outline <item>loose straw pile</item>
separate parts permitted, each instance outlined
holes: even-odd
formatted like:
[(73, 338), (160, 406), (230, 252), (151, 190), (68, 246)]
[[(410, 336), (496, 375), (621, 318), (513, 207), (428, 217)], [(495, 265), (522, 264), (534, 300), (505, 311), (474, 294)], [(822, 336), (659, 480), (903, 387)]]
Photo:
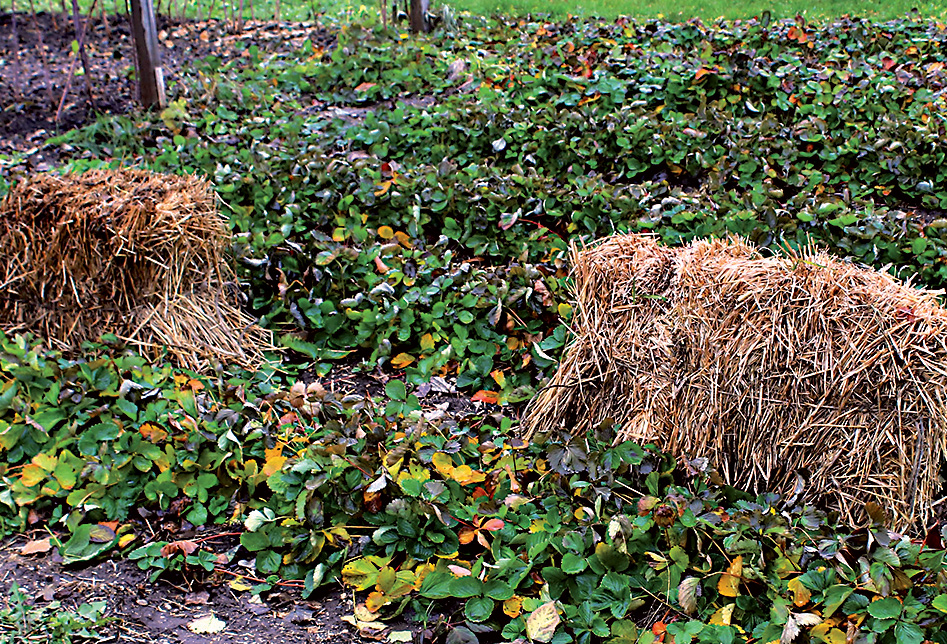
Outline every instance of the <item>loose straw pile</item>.
[(0, 326), (9, 333), (28, 330), (43, 336), (54, 346), (72, 352), (83, 342), (110, 332), (151, 355), (167, 350), (182, 366), (203, 370), (215, 361), (255, 367), (272, 346), (272, 337), (239, 309), (233, 273), (223, 259), (229, 240), (229, 229), (215, 207), (214, 195), (207, 181), (191, 176), (159, 175), (137, 170), (99, 170), (70, 175), (37, 174), (14, 187), (0, 205)]
[(910, 288), (887, 274), (843, 262), (815, 249), (767, 259), (742, 241), (698, 241), (679, 249), (665, 248), (646, 236), (616, 236), (588, 250), (572, 249), (576, 298), (575, 339), (550, 385), (533, 402), (525, 424), (528, 438), (563, 429), (578, 435), (610, 418), (620, 424), (616, 440), (652, 441), (675, 454), (708, 458), (731, 484), (757, 491), (791, 492), (798, 473), (807, 473), (809, 498), (822, 500), (853, 524), (861, 518), (865, 501), (876, 501), (889, 512), (892, 525), (899, 529), (930, 520), (940, 487), (939, 474), (947, 449), (947, 312), (936, 299), (940, 293)]

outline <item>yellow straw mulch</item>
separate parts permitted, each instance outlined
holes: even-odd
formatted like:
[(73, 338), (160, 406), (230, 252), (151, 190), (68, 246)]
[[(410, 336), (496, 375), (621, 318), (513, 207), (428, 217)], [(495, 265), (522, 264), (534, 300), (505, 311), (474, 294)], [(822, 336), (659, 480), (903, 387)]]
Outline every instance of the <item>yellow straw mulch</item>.
[(69, 351), (77, 349), (81, 343), (111, 332), (150, 356), (167, 350), (180, 365), (203, 370), (217, 362), (256, 366), (263, 358), (263, 351), (273, 348), (272, 336), (238, 308), (235, 277), (223, 258), (230, 238), (226, 222), (217, 212), (214, 193), (206, 181), (192, 176), (159, 175), (138, 170), (99, 170), (70, 175), (36, 174), (13, 188), (0, 205), (0, 326), (7, 332), (31, 331), (45, 337), (54, 346)]
[(742, 241), (698, 241), (679, 249), (666, 248), (646, 236), (622, 235), (585, 250), (572, 249), (576, 298), (575, 337), (550, 385), (533, 401), (525, 423), (527, 439), (561, 429), (578, 435), (610, 418), (619, 424), (616, 438), (653, 442), (677, 455), (707, 457), (730, 484), (755, 490), (790, 493), (800, 472), (808, 477), (807, 496), (840, 511), (842, 519), (856, 524), (862, 518), (865, 501), (876, 501), (888, 512), (893, 526), (902, 530), (931, 518), (941, 484), (938, 477), (947, 449), (947, 312), (932, 291), (912, 289), (891, 276), (811, 250), (768, 258)]

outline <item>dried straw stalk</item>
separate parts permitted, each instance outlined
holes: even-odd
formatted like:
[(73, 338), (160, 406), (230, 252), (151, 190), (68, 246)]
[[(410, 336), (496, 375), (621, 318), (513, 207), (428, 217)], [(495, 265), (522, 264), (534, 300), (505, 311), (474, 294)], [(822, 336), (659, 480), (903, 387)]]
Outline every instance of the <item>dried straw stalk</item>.
[(76, 175), (37, 174), (14, 188), (0, 204), (0, 323), (7, 332), (29, 330), (42, 335), (59, 348), (71, 351), (109, 331), (151, 354), (166, 349), (184, 366), (204, 370), (215, 360), (252, 366), (260, 363), (263, 351), (272, 348), (272, 338), (239, 309), (233, 290), (234, 276), (223, 257), (230, 238), (226, 223), (216, 210), (213, 191), (205, 180), (188, 176), (159, 175), (137, 170), (99, 170)]
[(899, 529), (930, 520), (940, 487), (939, 474), (947, 449), (947, 311), (937, 302), (940, 292), (912, 289), (889, 275), (838, 260), (814, 249), (766, 258), (742, 241), (698, 241), (679, 249), (669, 249), (642, 235), (616, 236), (588, 250), (572, 249), (576, 301), (575, 338), (550, 385), (533, 401), (525, 423), (527, 438), (563, 429), (578, 435), (610, 418), (619, 424), (616, 440), (652, 441), (675, 454), (708, 457), (729, 483), (754, 490), (790, 493), (799, 472), (807, 473), (809, 498), (822, 500), (853, 524), (860, 519), (865, 501), (876, 501), (889, 511), (892, 524)]

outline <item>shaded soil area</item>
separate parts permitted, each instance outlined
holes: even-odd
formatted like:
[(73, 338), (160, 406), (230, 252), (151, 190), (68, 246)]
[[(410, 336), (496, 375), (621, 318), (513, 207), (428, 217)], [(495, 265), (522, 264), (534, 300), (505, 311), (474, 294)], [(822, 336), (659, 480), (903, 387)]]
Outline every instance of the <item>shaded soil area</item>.
[[(336, 588), (303, 601), (297, 589), (277, 587), (256, 597), (250, 592), (237, 592), (227, 583), (234, 577), (221, 573), (209, 574), (202, 579), (177, 575), (175, 579), (150, 582), (149, 573), (128, 560), (109, 560), (84, 567), (66, 567), (54, 549), (46, 554), (22, 555), (20, 551), (28, 539), (20, 535), (7, 540), (0, 547), (0, 594), (7, 596), (14, 581), (35, 606), (58, 600), (67, 609), (75, 610), (80, 604), (98, 601), (107, 602), (105, 616), (114, 620), (98, 629), (108, 641), (171, 644), (266, 642), (276, 644), (315, 642), (334, 644), (363, 641), (341, 617), (353, 614), (352, 595)], [(194, 633), (191, 624), (211, 615), (225, 624), (218, 633)], [(224, 569), (241, 567), (235, 560)], [(377, 636), (386, 637), (388, 630)]]
[[(89, 63), (89, 74), (85, 75), (80, 57), (74, 53), (75, 30), (72, 16), (42, 12), (37, 14), (1, 12), (0, 20), (0, 153), (27, 152), (33, 169), (45, 169), (57, 161), (56, 149), (43, 147), (47, 138), (91, 122), (100, 114), (127, 114), (137, 107), (137, 97), (133, 42), (127, 19), (123, 16), (82, 18), (84, 45)], [(227, 23), (220, 21), (191, 21), (178, 23), (159, 15), (158, 22), (162, 61), (166, 83), (170, 87), (178, 80), (180, 71), (196, 58), (214, 55), (225, 61), (241, 55), (243, 48), (238, 44), (251, 41), (263, 51), (295, 51), (306, 38), (326, 48), (335, 44), (335, 34), (317, 25), (297, 23), (246, 23), (238, 33)]]

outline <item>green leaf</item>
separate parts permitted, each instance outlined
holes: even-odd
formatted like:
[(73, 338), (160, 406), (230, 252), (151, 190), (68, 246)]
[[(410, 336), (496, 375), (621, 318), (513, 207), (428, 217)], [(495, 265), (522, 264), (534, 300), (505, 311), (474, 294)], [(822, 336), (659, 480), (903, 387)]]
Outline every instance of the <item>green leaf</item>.
[(454, 578), (448, 573), (438, 571), (434, 571), (427, 574), (423, 580), (419, 592), (424, 597), (435, 599), (447, 598), (451, 596), (451, 583)]
[(245, 532), (241, 535), (240, 540), (241, 544), (250, 552), (257, 552), (269, 547), (269, 539), (263, 532)]
[(397, 401), (404, 401), (407, 396), (405, 385), (403, 381), (392, 379), (385, 386), (386, 395), (390, 398)]
[(931, 603), (931, 606), (938, 610), (942, 612), (947, 613), (947, 594), (940, 594), (935, 597)]
[(458, 598), (464, 598), (473, 597), (481, 594), (482, 590), (482, 582), (471, 575), (469, 576), (459, 577), (451, 580), (450, 585), (450, 596)]
[(495, 605), (493, 600), (485, 597), (472, 597), (465, 603), (465, 615), (471, 622), (482, 622), (488, 619), (492, 613)]
[(586, 559), (580, 555), (579, 555), (570, 552), (563, 555), (561, 567), (562, 571), (568, 574), (577, 574), (582, 572), (588, 566)]
[(279, 571), (282, 559), (279, 553), (272, 550), (268, 550), (259, 553), (256, 558), (256, 567), (259, 572), (266, 574), (273, 574)]
[(892, 619), (900, 616), (902, 609), (902, 603), (896, 598), (892, 597), (888, 597), (869, 603), (867, 610), (868, 614), (878, 619)]
[(897, 644), (921, 644), (925, 639), (924, 634), (920, 627), (911, 623), (900, 621), (896, 624), (894, 631)]
[(835, 612), (848, 598), (854, 591), (852, 587), (841, 585), (832, 585), (824, 593), (824, 604), (823, 617), (827, 619), (832, 616)]
[(479, 644), (479, 641), (477, 637), (472, 631), (467, 628), (462, 626), (459, 626), (452, 629), (447, 635), (445, 639), (445, 644)]
[(75, 530), (69, 540), (64, 543), (60, 550), (64, 563), (75, 563), (88, 561), (109, 550), (114, 543), (114, 532), (109, 531), (113, 538), (109, 540), (103, 540), (107, 534), (101, 531), (102, 526), (90, 524), (81, 524)]
[(504, 601), (513, 597), (514, 591), (508, 583), (498, 580), (488, 580), (483, 586), (483, 594), (486, 596), (499, 601)]
[(622, 572), (628, 568), (630, 564), (630, 560), (627, 554), (623, 553), (613, 546), (601, 541), (595, 548), (595, 556), (607, 569)]

